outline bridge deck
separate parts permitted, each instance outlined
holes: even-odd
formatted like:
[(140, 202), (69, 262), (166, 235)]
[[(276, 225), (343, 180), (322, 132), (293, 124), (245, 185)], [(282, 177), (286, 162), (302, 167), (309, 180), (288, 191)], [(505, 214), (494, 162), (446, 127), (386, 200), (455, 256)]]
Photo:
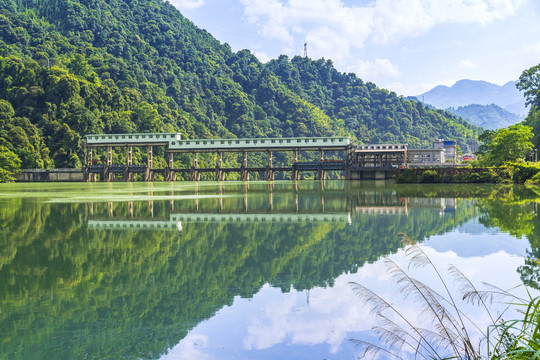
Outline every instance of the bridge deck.
[(171, 142), (168, 150), (172, 152), (213, 152), (217, 151), (228, 152), (233, 152), (244, 151), (251, 152), (269, 150), (291, 151), (296, 150), (343, 150), (350, 146), (350, 139), (346, 137), (316, 137), (312, 138), (267, 138), (245, 139), (212, 139), (190, 140), (176, 140)]

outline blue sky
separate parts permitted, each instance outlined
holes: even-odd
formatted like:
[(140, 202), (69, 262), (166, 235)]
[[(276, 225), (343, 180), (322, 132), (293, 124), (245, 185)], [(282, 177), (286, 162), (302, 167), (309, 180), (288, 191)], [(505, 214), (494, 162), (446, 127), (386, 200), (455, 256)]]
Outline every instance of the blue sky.
[(340, 72), (354, 72), (361, 78), (403, 95), (417, 95), (438, 85), (451, 85), (461, 79), (485, 80), (501, 85), (519, 77), (523, 70), (540, 63), (540, 1), (534, 0), (303, 0), (168, 0), (198, 26), (207, 30), (219, 40), (230, 44), (233, 50), (250, 49), (263, 63), (284, 53), (289, 56), (303, 55), (305, 41), (309, 57), (331, 59)]

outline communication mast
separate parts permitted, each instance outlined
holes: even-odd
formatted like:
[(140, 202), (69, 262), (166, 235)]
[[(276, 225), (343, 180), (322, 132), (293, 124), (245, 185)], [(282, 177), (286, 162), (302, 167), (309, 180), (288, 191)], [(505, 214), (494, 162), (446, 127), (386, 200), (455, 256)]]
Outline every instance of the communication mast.
[(307, 54), (307, 42), (305, 42), (304, 45), (304, 56), (306, 59), (308, 55)]

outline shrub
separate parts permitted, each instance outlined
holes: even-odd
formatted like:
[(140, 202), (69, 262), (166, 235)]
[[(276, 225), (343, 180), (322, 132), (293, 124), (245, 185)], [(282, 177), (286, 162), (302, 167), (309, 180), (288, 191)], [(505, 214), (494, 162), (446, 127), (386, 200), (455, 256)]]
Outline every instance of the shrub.
[(434, 183), (439, 182), (439, 177), (437, 171), (433, 170), (427, 170), (423, 172), (420, 177), (420, 182), (425, 183)]
[(517, 183), (523, 183), (534, 176), (540, 172), (540, 165), (536, 163), (509, 163), (505, 165), (510, 168), (511, 168), (513, 176), (512, 175), (512, 180)]

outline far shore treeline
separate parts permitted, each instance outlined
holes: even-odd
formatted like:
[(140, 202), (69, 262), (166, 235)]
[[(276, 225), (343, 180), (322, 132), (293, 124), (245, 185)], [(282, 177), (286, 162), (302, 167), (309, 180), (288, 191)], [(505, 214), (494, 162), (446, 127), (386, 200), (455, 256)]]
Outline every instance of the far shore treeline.
[[(411, 101), (360, 79), (353, 74), (340, 73), (335, 69), (331, 60), (281, 56), (264, 64), (247, 50), (233, 52), (228, 44), (223, 44), (187, 19), (171, 4), (162, 0), (5, 0), (0, 3), (0, 175), (5, 177), (21, 168), (79, 168), (84, 160), (84, 135), (91, 133), (179, 132), (188, 138), (276, 137), (344, 135), (359, 143), (407, 143), (414, 148), (427, 148), (435, 138), (454, 139), (464, 151), (470, 148), (480, 130), (446, 111), (431, 109), (419, 102)], [(201, 166), (215, 161), (209, 155), (199, 158)], [(237, 160), (226, 156), (224, 165)], [(134, 153), (135, 161), (143, 158), (143, 154)]]

